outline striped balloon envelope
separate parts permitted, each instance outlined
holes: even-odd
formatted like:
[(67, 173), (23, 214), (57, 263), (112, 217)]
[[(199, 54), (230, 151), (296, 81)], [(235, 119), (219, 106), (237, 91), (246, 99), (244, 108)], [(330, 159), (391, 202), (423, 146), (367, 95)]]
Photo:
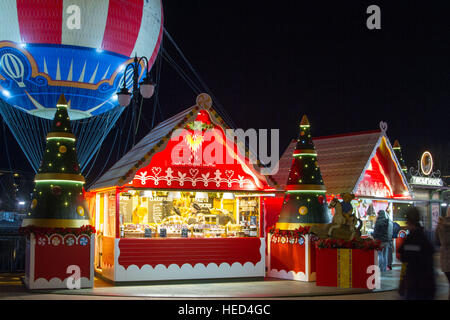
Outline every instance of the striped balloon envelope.
[[(43, 119), (52, 119), (55, 113), (56, 103), (59, 97), (63, 92), (69, 104), (69, 115), (72, 120), (81, 120), (107, 113), (118, 108), (116, 92), (122, 84), (125, 68), (135, 55), (148, 57), (150, 68), (157, 57), (163, 33), (163, 17), (161, 0), (0, 0), (0, 20), (2, 24), (0, 31), (0, 97), (4, 103), (0, 107), (1, 112), (31, 162), (39, 162), (39, 153), (33, 161), (29, 156), (30, 151), (20, 133), (20, 125), (13, 123), (18, 114), (10, 110), (4, 111), (7, 106), (23, 111), (29, 115)], [(131, 87), (132, 80), (130, 67), (126, 86)], [(141, 79), (144, 75), (145, 68), (143, 63), (139, 71)]]

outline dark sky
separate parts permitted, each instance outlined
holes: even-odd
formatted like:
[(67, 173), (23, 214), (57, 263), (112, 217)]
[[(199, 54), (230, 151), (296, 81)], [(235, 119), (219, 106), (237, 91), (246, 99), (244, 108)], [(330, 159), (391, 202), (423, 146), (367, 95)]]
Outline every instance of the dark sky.
[[(291, 1), (213, 1), (203, 0), (175, 1), (163, 1), (165, 27), (224, 108), (239, 128), (280, 128), (280, 153), (282, 153), (291, 139), (297, 137), (299, 119), (306, 113), (312, 125), (313, 136), (319, 136), (377, 129), (381, 120), (388, 122), (388, 135), (392, 143), (399, 138), (408, 167), (413, 166), (423, 151), (430, 150), (434, 153), (437, 167), (449, 174), (450, 145), (449, 132), (450, 74), (450, 21), (447, 8), (434, 1)], [(161, 111), (157, 113), (156, 123), (194, 104), (196, 94), (167, 63), (163, 62), (158, 86)], [(381, 30), (368, 30), (366, 26), (367, 6), (377, 4), (381, 9)], [(31, 170), (9, 132), (9, 149), (13, 155), (15, 169)], [(191, 77), (195, 78), (166, 38), (163, 44), (169, 53)], [(121, 153), (114, 151), (109, 163), (97, 161), (90, 178), (94, 178), (104, 165), (107, 169)], [(114, 129), (101, 150), (99, 159), (107, 157)], [(151, 99), (145, 104), (144, 117), (151, 120), (153, 103)], [(142, 123), (138, 138), (149, 132), (146, 124)], [(7, 168), (8, 164), (3, 156), (0, 160), (0, 168)]]

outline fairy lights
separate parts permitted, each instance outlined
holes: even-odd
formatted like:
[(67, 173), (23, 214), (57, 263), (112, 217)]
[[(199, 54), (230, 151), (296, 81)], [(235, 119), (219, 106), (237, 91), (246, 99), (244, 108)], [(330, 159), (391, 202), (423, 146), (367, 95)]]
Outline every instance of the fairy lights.
[(36, 183), (40, 183), (44, 182), (49, 183), (53, 182), (56, 183), (63, 183), (67, 182), (68, 183), (78, 184), (82, 184), (86, 183), (84, 181), (68, 180), (53, 180), (45, 179), (41, 179), (39, 180), (35, 180)]
[[(75, 138), (65, 137), (47, 137), (46, 139), (47, 141), (52, 140), (65, 140), (75, 142), (76, 139)], [(58, 143), (60, 142), (56, 143), (59, 145)]]

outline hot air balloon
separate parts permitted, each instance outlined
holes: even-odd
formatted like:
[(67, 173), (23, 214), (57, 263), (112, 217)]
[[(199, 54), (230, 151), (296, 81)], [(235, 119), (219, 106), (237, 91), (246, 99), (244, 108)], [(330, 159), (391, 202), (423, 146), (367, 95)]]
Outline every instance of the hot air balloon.
[[(56, 103), (60, 95), (64, 94), (69, 104), (68, 114), (72, 121), (72, 130), (77, 137), (77, 149), (80, 165), (83, 170), (111, 129), (124, 109), (118, 105), (116, 93), (123, 83), (123, 79), (125, 67), (135, 55), (149, 57), (147, 67), (144, 63), (140, 66), (139, 73), (141, 78), (146, 74), (146, 68), (151, 68), (158, 54), (163, 32), (163, 17), (161, 0), (77, 0), (65, 1), (43, 0), (38, 1), (20, 0), (1, 0), (0, 5), (0, 20), (2, 24), (0, 31), (0, 113), (11, 130), (35, 171), (39, 168), (46, 136), (56, 109)], [(130, 89), (132, 81), (132, 75), (126, 77)]]

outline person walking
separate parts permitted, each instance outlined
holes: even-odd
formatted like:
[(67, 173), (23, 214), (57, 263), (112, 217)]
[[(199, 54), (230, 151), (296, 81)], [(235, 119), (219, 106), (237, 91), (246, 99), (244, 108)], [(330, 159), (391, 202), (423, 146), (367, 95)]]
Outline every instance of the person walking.
[(378, 256), (380, 271), (386, 271), (387, 269), (389, 248), (392, 240), (392, 231), (393, 227), (392, 223), (384, 210), (380, 210), (377, 217), (374, 228), (374, 231), (372, 235), (375, 240), (379, 240), (381, 243), (382, 250), (378, 251)]
[[(440, 243), (440, 264), (443, 273), (444, 271), (450, 286), (450, 209), (448, 209), (445, 217), (440, 217), (436, 230), (436, 235)], [(449, 291), (449, 295), (448, 299), (450, 300), (450, 289)]]
[(407, 226), (409, 233), (399, 250), (400, 259), (403, 264), (403, 271), (400, 287), (400, 294), (408, 300), (430, 300), (434, 299), (436, 288), (435, 278), (433, 264), (433, 260), (434, 248), (432, 244), (428, 239), (421, 224), (421, 214), (417, 208), (411, 207), (406, 211)]

